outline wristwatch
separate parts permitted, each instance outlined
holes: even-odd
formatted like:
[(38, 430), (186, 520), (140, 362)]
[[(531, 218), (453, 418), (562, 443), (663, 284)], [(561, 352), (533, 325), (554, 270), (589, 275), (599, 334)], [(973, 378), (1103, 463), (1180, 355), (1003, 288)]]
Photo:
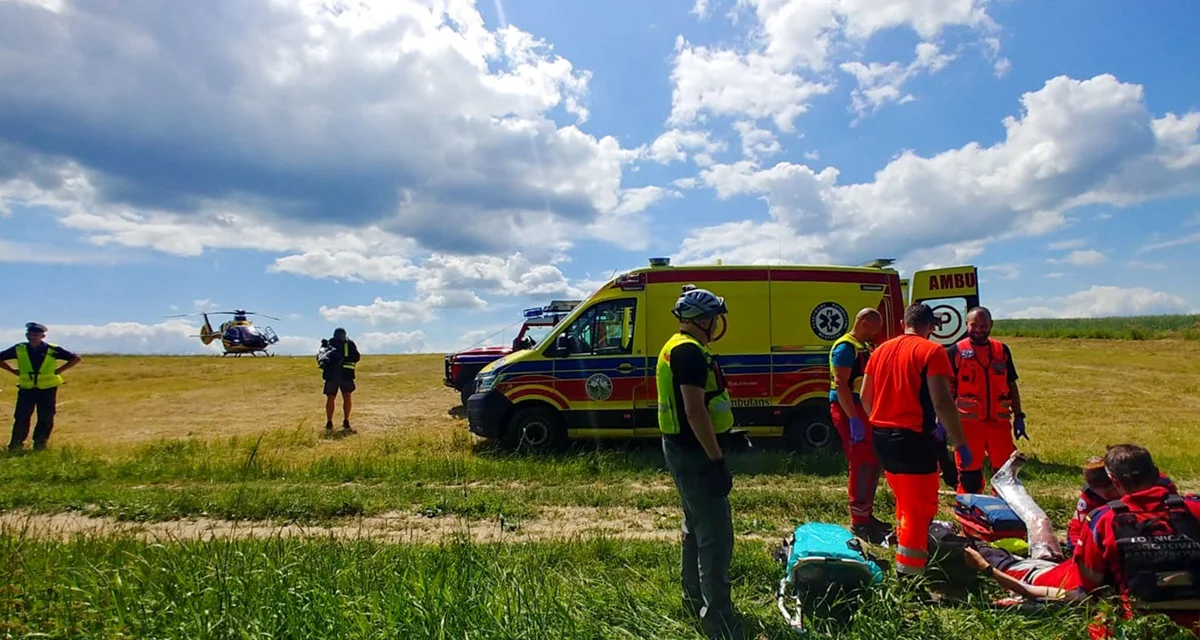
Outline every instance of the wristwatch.
[(1016, 414), (1015, 413), (1015, 417), (1021, 419), (1025, 419), (1027, 415), (1023, 412), (1021, 412)]
[(983, 573), (989, 577), (992, 577), (995, 571), (993, 566), (989, 565), (984, 571)]

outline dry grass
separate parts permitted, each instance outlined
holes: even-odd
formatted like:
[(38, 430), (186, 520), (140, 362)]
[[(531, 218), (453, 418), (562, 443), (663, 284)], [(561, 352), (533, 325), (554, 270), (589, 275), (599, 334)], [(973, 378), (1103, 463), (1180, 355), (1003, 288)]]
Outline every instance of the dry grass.
[[(60, 393), (59, 414), (53, 440), (55, 445), (80, 445), (91, 450), (115, 453), (135, 444), (171, 439), (210, 440), (275, 431), (303, 435), (320, 431), (324, 417), (320, 375), (311, 358), (225, 359), (210, 357), (157, 358), (94, 356), (68, 374), (69, 382)], [(1131, 440), (1147, 444), (1177, 476), (1200, 477), (1200, 458), (1193, 434), (1200, 432), (1200, 343), (1189, 341), (1136, 342), (1010, 338), (1022, 384), (1032, 441), (1020, 445), (1045, 460), (1074, 465), (1084, 456), (1103, 450), (1103, 444)], [(441, 356), (368, 356), (360, 366), (353, 418), (360, 437), (320, 441), (320, 447), (297, 447), (296, 455), (336, 455), (372, 449), (381, 438), (449, 451), (467, 451), (465, 424), (457, 416), (457, 393), (441, 385)], [(16, 395), (5, 392), (8, 403)]]
[[(320, 373), (311, 357), (240, 358), (91, 356), (67, 375), (68, 383), (61, 390), (53, 441), (57, 444), (78, 444), (92, 449), (109, 450), (126, 445), (165, 439), (216, 439), (275, 430), (320, 429), (324, 422), (324, 401)], [(375, 436), (408, 433), (445, 437), (463, 424), (449, 414), (458, 403), (458, 393), (441, 385), (441, 356), (366, 356), (359, 370), (352, 419), (364, 437), (329, 442), (329, 447), (342, 450), (368, 446)], [(334, 420), (341, 422), (341, 399)], [(10, 403), (16, 394), (4, 394)]]

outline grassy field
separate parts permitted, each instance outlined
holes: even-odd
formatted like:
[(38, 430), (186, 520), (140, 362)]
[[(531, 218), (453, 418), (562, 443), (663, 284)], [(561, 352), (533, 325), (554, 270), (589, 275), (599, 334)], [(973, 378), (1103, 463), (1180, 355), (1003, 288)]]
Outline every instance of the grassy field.
[(1200, 340), (1200, 315), (1170, 315), (1166, 316), (1060, 319), (995, 320), (994, 333), (997, 337), (1021, 337), (1089, 339), (1157, 340), (1162, 339)]
[[(325, 438), (321, 382), (310, 357), (261, 359), (87, 357), (60, 393), (58, 422), (49, 452), (0, 459), (0, 609), (0, 634), (123, 637), (395, 637), (405, 631), (416, 637), (691, 637), (694, 625), (679, 607), (674, 579), (678, 524), (677, 498), (654, 443), (582, 443), (559, 455), (539, 457), (505, 453), (469, 437), (454, 391), (440, 386), (440, 356), (366, 357), (360, 368), (354, 420), (359, 436)], [(1184, 490), (1200, 490), (1200, 453), (1192, 436), (1200, 426), (1200, 343), (1171, 340), (1149, 342), (1011, 338), (1033, 439), (1020, 445), (1036, 459), (1023, 474), (1027, 487), (1058, 524), (1073, 512), (1081, 460), (1120, 440), (1144, 443)], [(769, 447), (732, 460), (736, 532), (735, 596), (766, 638), (786, 637), (770, 595), (781, 573), (769, 550), (800, 521), (846, 521), (844, 463), (837, 454), (799, 456)], [(885, 589), (842, 632), (853, 638), (1081, 638), (1087, 612), (1052, 612), (1033, 617), (978, 606), (928, 609), (904, 603), (904, 594)], [(893, 504), (885, 488), (876, 506), (889, 520)], [(11, 404), (11, 386), (0, 397)]]

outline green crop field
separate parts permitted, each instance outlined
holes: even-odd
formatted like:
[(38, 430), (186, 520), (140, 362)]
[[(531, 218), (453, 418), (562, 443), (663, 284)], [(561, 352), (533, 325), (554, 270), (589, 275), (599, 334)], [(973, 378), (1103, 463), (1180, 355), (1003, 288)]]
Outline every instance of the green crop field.
[[(50, 452), (0, 458), (0, 637), (699, 638), (696, 626), (679, 605), (676, 568), (679, 508), (656, 443), (582, 443), (553, 456), (518, 456), (475, 441), (467, 432), (455, 391), (441, 387), (441, 356), (366, 356), (360, 368), (353, 437), (325, 437), (319, 375), (311, 358), (238, 359), (93, 356), (67, 375)], [(1061, 530), (1078, 496), (1080, 462), (1114, 442), (1143, 443), (1185, 491), (1200, 490), (1200, 342), (1041, 339), (1009, 338), (1021, 378), (1031, 439), (1020, 446), (1034, 458), (1021, 477)], [(734, 458), (735, 598), (763, 639), (791, 637), (774, 608), (771, 591), (783, 573), (769, 553), (797, 523), (814, 520), (846, 522), (844, 463), (839, 454), (795, 454), (768, 445)], [(1083, 638), (1093, 609), (1055, 609), (1029, 614), (986, 606), (998, 593), (986, 586), (969, 591), (965, 605), (922, 607), (888, 582), (844, 626), (826, 629), (844, 638)], [(1130, 626), (1131, 637), (1170, 637), (1169, 628), (1150, 618)], [(890, 521), (893, 504), (885, 486), (876, 507)], [(7, 386), (0, 395), (7, 412), (15, 393)]]
[(1200, 340), (1200, 315), (1166, 315), (1161, 316), (1094, 318), (1064, 319), (999, 319), (995, 321), (993, 333), (998, 337), (1034, 337), (1043, 338), (1153, 340), (1164, 339)]

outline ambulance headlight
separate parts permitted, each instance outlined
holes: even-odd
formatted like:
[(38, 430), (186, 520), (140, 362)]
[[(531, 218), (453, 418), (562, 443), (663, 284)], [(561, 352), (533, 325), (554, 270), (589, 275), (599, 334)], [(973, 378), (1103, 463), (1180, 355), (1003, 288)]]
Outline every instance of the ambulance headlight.
[(477, 375), (475, 393), (489, 393), (493, 388), (496, 381), (496, 375), (491, 373), (487, 374), (481, 374)]

